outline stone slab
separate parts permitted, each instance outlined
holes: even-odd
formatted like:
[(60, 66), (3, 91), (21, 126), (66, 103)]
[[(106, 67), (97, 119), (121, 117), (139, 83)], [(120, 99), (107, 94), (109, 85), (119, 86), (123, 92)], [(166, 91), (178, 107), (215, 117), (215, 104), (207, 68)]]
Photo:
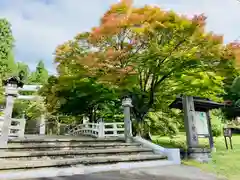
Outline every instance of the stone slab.
[(88, 157), (82, 158), (77, 158), (53, 160), (44, 160), (46, 161), (38, 160), (34, 160), (26, 161), (22, 160), (21, 163), (20, 163), (15, 160), (8, 160), (3, 163), (0, 164), (0, 170), (8, 170), (33, 168), (48, 167), (53, 167), (68, 166), (80, 164), (89, 165), (93, 164), (97, 164), (108, 163), (108, 164), (121, 162), (140, 161), (144, 161), (157, 160), (166, 159), (166, 157), (161, 155), (156, 155), (153, 154), (149, 155), (144, 155), (138, 156), (140, 155), (135, 155), (107, 156)]
[(139, 146), (142, 144), (138, 143), (113, 143), (109, 142), (111, 143), (99, 143), (93, 144), (95, 143), (89, 144), (68, 144), (70, 143), (62, 144), (50, 144), (46, 143), (36, 144), (21, 144), (9, 143), (7, 148), (0, 148), (1, 151), (1, 149), (3, 150), (20, 149), (32, 149), (49, 148), (64, 148), (68, 147), (75, 148), (88, 148), (93, 147), (91, 148), (96, 148), (103, 147), (101, 148), (110, 147), (116, 147), (124, 146), (122, 147), (133, 146)]
[(143, 152), (152, 152), (152, 150), (148, 148), (141, 148), (137, 147), (139, 148), (127, 148), (109, 149), (102, 149), (84, 150), (67, 150), (43, 151), (28, 151), (10, 152), (1, 152), (0, 154), (0, 158), (13, 158), (30, 157), (49, 156), (53, 156), (72, 155), (87, 155), (85, 156), (92, 154), (108, 154), (125, 153), (129, 153), (136, 152), (134, 153)]
[(9, 141), (9, 143), (36, 143), (53, 142), (57, 142), (55, 143), (62, 142), (114, 142), (123, 142), (123, 139), (121, 138), (101, 138), (94, 138), (82, 136), (48, 136), (42, 135), (44, 136), (38, 135), (40, 136), (35, 135), (33, 136), (26, 136), (23, 138), (15, 138)]

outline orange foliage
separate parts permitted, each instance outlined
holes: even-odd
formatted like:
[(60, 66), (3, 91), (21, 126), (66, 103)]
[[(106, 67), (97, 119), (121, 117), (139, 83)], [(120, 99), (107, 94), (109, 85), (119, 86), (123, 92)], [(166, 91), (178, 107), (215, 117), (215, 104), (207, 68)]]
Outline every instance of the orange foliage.
[[(75, 43), (74, 46), (72, 40), (56, 48), (56, 62), (61, 63), (67, 60), (69, 63), (74, 61), (84, 69), (86, 70), (86, 74), (90, 76), (99, 76), (101, 81), (118, 82), (123, 82), (127, 76), (136, 74), (135, 62), (131, 61), (131, 59), (135, 54), (148, 48), (145, 44), (157, 37), (156, 32), (165, 32), (163, 36), (167, 37), (169, 33), (181, 38), (181, 35), (186, 36), (197, 50), (193, 52), (185, 53), (186, 46), (179, 50), (180, 53), (184, 53), (186, 57), (193, 56), (202, 59), (214, 56), (219, 58), (222, 54), (222, 58), (232, 59), (234, 55), (237, 57), (237, 61), (240, 62), (240, 48), (239, 44), (229, 44), (222, 53), (223, 43), (223, 37), (212, 33), (205, 33), (206, 18), (203, 14), (197, 15), (191, 18), (177, 14), (171, 11), (165, 11), (158, 7), (148, 6), (147, 5), (141, 8), (133, 7), (133, 0), (121, 0), (120, 2), (113, 5), (111, 7), (100, 20), (100, 26), (92, 28), (91, 32), (78, 34), (74, 39)], [(171, 45), (168, 44), (160, 50), (164, 51), (158, 54), (162, 55), (169, 54), (170, 51), (178, 41), (172, 38)], [(87, 43), (88, 46), (86, 55), (77, 55), (74, 51), (76, 49), (80, 49), (82, 42)], [(75, 54), (73, 56), (68, 57), (68, 54)]]
[(240, 67), (240, 42), (236, 41), (234, 42), (229, 44), (228, 47), (230, 54), (231, 52), (231, 57), (234, 56), (235, 62), (238, 68)]

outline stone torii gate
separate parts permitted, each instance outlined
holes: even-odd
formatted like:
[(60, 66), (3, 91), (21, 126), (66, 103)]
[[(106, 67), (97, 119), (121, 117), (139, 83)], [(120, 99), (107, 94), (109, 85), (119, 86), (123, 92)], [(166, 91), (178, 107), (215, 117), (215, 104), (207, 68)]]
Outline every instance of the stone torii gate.
[[(6, 147), (8, 142), (10, 130), (10, 128), (12, 121), (12, 114), (14, 105), (14, 101), (15, 99), (30, 100), (34, 100), (38, 97), (37, 96), (29, 95), (21, 95), (20, 96), (19, 91), (33, 91), (31, 92), (38, 91), (40, 87), (41, 89), (41, 85), (25, 85), (16, 77), (12, 77), (7, 80), (3, 82), (4, 86), (5, 86), (6, 106), (4, 111), (4, 115), (3, 122), (1, 129), (0, 144), (1, 147)], [(40, 133), (41, 133), (44, 131), (45, 134), (45, 126), (44, 126), (40, 125)], [(45, 125), (45, 121), (43, 115), (41, 118), (41, 124), (43, 124)], [(24, 122), (23, 132), (24, 135), (25, 124)]]

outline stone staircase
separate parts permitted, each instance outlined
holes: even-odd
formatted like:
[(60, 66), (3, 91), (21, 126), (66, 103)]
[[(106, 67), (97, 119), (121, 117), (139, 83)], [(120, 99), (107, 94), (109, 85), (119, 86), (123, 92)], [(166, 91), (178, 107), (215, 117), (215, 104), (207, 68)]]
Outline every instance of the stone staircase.
[(99, 139), (88, 137), (56, 136), (58, 137), (48, 136), (34, 136), (30, 137), (26, 137), (23, 139), (18, 139), (10, 140), (7, 148), (0, 148), (0, 172), (3, 171), (22, 170), (38, 168), (59, 167), (73, 167), (81, 165), (87, 166), (107, 164), (114, 164), (122, 162), (132, 162), (153, 161), (157, 161), (167, 159), (167, 157), (163, 155), (154, 153), (152, 149), (143, 147), (140, 143), (126, 143), (120, 138), (107, 138)]

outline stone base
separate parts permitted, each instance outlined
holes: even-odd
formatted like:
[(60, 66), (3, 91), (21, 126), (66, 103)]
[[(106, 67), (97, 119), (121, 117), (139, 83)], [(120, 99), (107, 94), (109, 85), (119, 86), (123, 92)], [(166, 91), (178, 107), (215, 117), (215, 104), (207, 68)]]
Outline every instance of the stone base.
[(189, 148), (186, 153), (186, 151), (184, 152), (182, 151), (181, 153), (183, 158), (186, 158), (195, 160), (202, 163), (207, 162), (209, 162), (211, 159), (211, 150), (207, 148), (190, 148)]

